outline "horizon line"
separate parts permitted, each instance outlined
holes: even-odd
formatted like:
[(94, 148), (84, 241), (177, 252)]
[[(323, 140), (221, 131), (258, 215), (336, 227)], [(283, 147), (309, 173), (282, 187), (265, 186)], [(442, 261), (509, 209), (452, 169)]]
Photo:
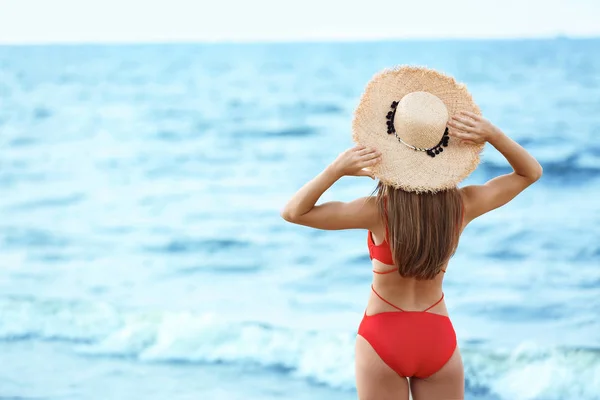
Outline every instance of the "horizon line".
[(104, 45), (137, 45), (180, 44), (293, 44), (326, 43), (363, 43), (386, 42), (408, 42), (431, 41), (506, 41), (529, 40), (581, 40), (600, 39), (600, 34), (588, 35), (566, 34), (542, 34), (522, 36), (513, 35), (499, 36), (434, 36), (376, 37), (350, 37), (292, 38), (278, 39), (274, 38), (236, 39), (219, 38), (215, 39), (200, 38), (146, 39), (132, 40), (122, 39), (85, 40), (81, 41), (73, 40), (45, 40), (8, 41), (4, 42), (0, 39), (0, 46), (49, 46)]

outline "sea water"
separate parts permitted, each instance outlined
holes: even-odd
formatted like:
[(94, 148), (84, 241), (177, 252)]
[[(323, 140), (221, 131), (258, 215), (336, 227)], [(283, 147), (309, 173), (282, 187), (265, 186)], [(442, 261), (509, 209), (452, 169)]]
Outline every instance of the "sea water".
[[(351, 116), (367, 81), (380, 69), (399, 64), (418, 64), (440, 69), (466, 82), (485, 115), (533, 154), (544, 166), (543, 178), (507, 205), (481, 217), (467, 226), (444, 280), (446, 300), (457, 334), (465, 366), (467, 399), (554, 400), (600, 398), (600, 39), (558, 40), (378, 42), (363, 43), (96, 45), (0, 47), (0, 399), (356, 399), (353, 358), (355, 335), (370, 291), (371, 268), (364, 231), (320, 231), (285, 223), (278, 213), (290, 196), (351, 144)], [(505, 159), (488, 143), (478, 170), (460, 185), (479, 184), (511, 170)], [(376, 182), (364, 178), (343, 178), (322, 196), (322, 200), (349, 200), (370, 194)]]

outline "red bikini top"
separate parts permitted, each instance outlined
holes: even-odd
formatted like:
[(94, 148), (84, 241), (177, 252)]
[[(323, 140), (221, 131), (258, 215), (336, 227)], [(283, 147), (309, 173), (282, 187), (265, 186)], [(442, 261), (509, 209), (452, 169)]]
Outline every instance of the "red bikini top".
[[(367, 241), (369, 252), (370, 258), (371, 260), (375, 259), (385, 264), (390, 265), (394, 265), (393, 259), (390, 246), (387, 239), (389, 233), (387, 225), (387, 217), (386, 219), (386, 236), (384, 240), (381, 244), (377, 245), (374, 242), (371, 231), (368, 231)], [(374, 273), (379, 274), (385, 274), (397, 271), (397, 268), (393, 268), (395, 269), (384, 271), (379, 271), (373, 270)], [(464, 205), (465, 204), (461, 203), (462, 207), (462, 221), (464, 221)], [(460, 224), (458, 228), (460, 231)]]
[(391, 249), (387, 240), (387, 234), (388, 230), (386, 225), (386, 238), (381, 244), (377, 245), (374, 242), (371, 231), (368, 231), (368, 235), (367, 242), (369, 250), (370, 259), (372, 260), (375, 259), (385, 264), (394, 265), (392, 256)]

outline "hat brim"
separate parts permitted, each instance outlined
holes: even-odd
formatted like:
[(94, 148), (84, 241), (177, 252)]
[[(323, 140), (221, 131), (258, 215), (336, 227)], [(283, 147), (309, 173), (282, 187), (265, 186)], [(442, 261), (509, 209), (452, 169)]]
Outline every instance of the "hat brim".
[(394, 134), (387, 134), (386, 117), (392, 102), (401, 100), (406, 94), (419, 91), (429, 92), (442, 100), (451, 116), (460, 111), (469, 111), (481, 116), (481, 112), (464, 84), (458, 82), (452, 77), (428, 68), (407, 66), (401, 66), (380, 71), (368, 83), (355, 111), (352, 126), (352, 136), (355, 143), (375, 148), (382, 153), (381, 162), (371, 168), (373, 175), (385, 184), (411, 192), (434, 192), (453, 188), (475, 170), (480, 161), (480, 154), (485, 144), (465, 144), (455, 138), (451, 138), (448, 146), (443, 148), (443, 153), (431, 158), (426, 153), (414, 150), (398, 142)]

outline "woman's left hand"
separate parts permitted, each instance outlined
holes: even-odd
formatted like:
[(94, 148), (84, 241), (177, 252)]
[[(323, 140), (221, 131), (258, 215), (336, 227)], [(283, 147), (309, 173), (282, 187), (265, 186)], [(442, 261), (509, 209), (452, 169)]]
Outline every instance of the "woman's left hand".
[(451, 128), (449, 131), (449, 135), (457, 138), (465, 143), (474, 144), (482, 144), (501, 133), (500, 130), (489, 121), (481, 116), (470, 112), (462, 111), (453, 116), (452, 117), (448, 124)]

